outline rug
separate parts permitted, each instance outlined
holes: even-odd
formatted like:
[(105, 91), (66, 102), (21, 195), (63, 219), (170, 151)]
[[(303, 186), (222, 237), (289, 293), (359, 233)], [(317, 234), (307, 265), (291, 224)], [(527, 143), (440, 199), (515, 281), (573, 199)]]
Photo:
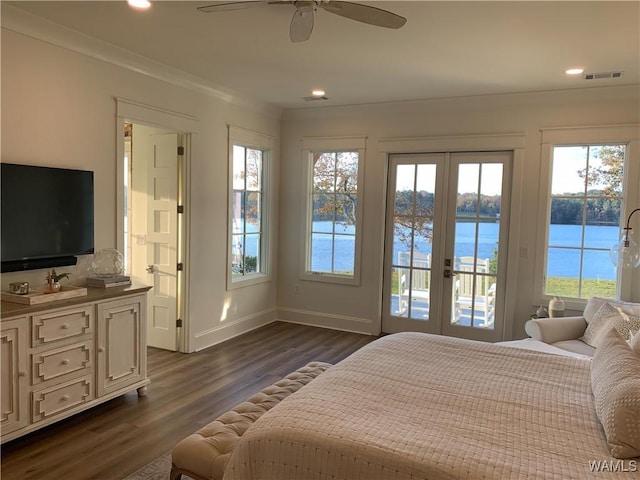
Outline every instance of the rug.
[[(128, 476), (122, 480), (169, 480), (171, 468), (171, 452), (167, 452), (167, 453), (157, 458)], [(182, 475), (182, 480), (192, 480), (190, 476)]]

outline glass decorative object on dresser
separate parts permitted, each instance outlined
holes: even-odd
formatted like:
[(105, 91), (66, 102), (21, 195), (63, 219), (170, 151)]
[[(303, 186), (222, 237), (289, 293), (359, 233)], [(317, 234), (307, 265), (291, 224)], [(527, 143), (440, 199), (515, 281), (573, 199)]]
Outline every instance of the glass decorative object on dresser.
[(93, 275), (87, 278), (87, 286), (92, 287), (100, 287), (104, 288), (116, 286), (125, 286), (131, 284), (130, 276), (123, 274), (123, 256), (118, 250), (109, 248), (103, 249), (94, 254), (91, 264), (91, 268)]

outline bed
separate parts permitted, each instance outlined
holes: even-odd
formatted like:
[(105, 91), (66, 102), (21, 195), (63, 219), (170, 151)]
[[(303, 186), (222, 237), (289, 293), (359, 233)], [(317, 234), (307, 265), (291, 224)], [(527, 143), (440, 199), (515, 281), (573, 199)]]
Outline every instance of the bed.
[[(626, 455), (626, 459), (615, 458), (596, 411), (599, 404), (591, 392), (591, 359), (562, 356), (520, 348), (418, 333), (401, 333), (387, 336), (373, 342), (325, 372), (268, 411), (242, 435), (226, 466), (223, 480), (311, 480), (440, 479), (603, 478), (600, 470), (616, 471), (616, 479), (639, 477), (640, 459)], [(640, 403), (631, 402), (630, 417), (640, 431)], [(600, 377), (615, 378), (606, 370)]]

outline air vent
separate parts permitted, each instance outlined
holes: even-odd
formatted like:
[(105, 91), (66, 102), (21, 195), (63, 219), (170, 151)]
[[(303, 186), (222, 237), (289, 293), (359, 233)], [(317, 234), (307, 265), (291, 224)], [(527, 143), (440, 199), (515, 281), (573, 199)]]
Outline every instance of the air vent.
[(583, 79), (586, 80), (596, 80), (605, 79), (620, 78), (623, 74), (623, 72), (610, 72), (592, 73), (588, 73), (583, 75)]
[(328, 100), (328, 97), (324, 96), (305, 96), (307, 97), (302, 97), (302, 99), (309, 102), (312, 101), (321, 101)]

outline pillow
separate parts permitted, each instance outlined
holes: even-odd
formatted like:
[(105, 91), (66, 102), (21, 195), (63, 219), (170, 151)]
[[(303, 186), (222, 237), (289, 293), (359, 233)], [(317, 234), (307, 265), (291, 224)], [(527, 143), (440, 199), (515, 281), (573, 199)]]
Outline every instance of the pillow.
[(640, 315), (640, 303), (627, 302), (619, 300), (607, 299), (594, 296), (590, 298), (586, 305), (583, 313), (583, 317), (587, 323), (591, 323), (592, 319), (595, 314), (604, 303), (609, 303), (613, 306), (620, 309), (620, 311), (633, 315)]
[(601, 338), (600, 347), (595, 350), (591, 365), (591, 385), (594, 396), (595, 409), (599, 420), (603, 427), (611, 453), (616, 458), (622, 459), (640, 456), (640, 359), (632, 352), (627, 343), (614, 328), (609, 328)]
[(606, 299), (601, 298), (597, 297), (591, 297), (587, 303), (584, 310), (583, 315), (587, 323), (591, 323), (594, 316), (604, 303), (608, 303)]
[(640, 316), (632, 315), (627, 313), (621, 309), (618, 309), (620, 313), (624, 320), (621, 328), (617, 328), (619, 332), (625, 339), (629, 340), (632, 336), (632, 332), (637, 332), (640, 328)]
[(625, 334), (625, 319), (617, 308), (605, 301), (593, 316), (584, 333), (580, 340), (597, 349), (602, 337), (613, 325), (626, 340), (630, 337), (628, 328)]
[(632, 351), (638, 356), (640, 357), (640, 330), (633, 333), (628, 341)]

